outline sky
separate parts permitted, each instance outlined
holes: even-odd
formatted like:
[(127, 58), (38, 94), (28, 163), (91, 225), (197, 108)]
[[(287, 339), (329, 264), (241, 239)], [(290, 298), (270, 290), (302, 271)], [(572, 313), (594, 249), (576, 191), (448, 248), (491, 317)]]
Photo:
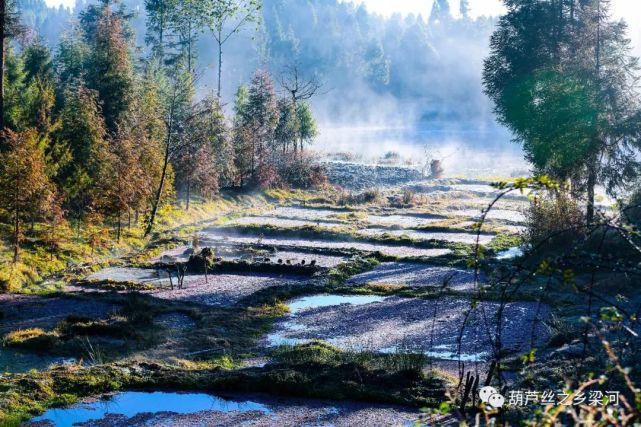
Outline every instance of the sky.
[[(430, 11), (432, 2), (429, 0), (340, 0), (345, 2), (364, 3), (369, 10), (387, 16), (389, 16), (395, 13), (407, 14), (411, 13), (427, 15)], [(641, 56), (641, 0), (612, 0), (613, 12), (613, 17), (624, 18), (629, 26), (629, 37), (631, 38), (636, 55)], [(482, 16), (494, 16), (499, 15), (504, 11), (503, 2), (500, 0), (470, 0), (469, 3), (471, 16), (475, 17)], [(459, 9), (459, 0), (449, 0), (450, 7), (454, 14), (457, 14)]]
[[(431, 2), (430, 0), (340, 0), (343, 1), (350, 1), (356, 3), (364, 3), (369, 10), (387, 16), (397, 13), (405, 14), (414, 13), (429, 14)], [(641, 56), (641, 14), (641, 0), (612, 0), (614, 16), (625, 18), (630, 26), (629, 35), (632, 40), (635, 52), (637, 55)], [(503, 9), (502, 0), (469, 0), (470, 12), (473, 17), (487, 15), (494, 16), (502, 13)], [(76, 0), (45, 0), (47, 4), (54, 6), (62, 5), (67, 6), (73, 6)], [(454, 13), (458, 13), (459, 7), (459, 0), (450, 0), (451, 9)]]

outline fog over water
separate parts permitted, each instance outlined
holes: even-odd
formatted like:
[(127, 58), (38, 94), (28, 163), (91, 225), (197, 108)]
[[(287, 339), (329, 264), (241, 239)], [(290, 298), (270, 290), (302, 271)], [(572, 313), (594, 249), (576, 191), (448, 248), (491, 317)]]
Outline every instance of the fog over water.
[(321, 133), (314, 148), (323, 153), (353, 153), (353, 160), (368, 163), (386, 163), (385, 155), (391, 152), (398, 153), (401, 157), (395, 164), (410, 164), (414, 166), (423, 166), (433, 159), (441, 160), (447, 176), (458, 175), (466, 176), (519, 175), (527, 174), (528, 168), (519, 145), (512, 142), (509, 132), (499, 127), (487, 128), (470, 127), (466, 129), (451, 129), (435, 128), (428, 125), (400, 127), (396, 126), (386, 127), (384, 122), (379, 127), (373, 126), (343, 127), (321, 126)]

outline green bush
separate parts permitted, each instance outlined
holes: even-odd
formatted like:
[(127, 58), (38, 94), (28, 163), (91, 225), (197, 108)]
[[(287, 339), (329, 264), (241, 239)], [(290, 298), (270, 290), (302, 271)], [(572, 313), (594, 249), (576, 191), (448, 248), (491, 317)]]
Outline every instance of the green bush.
[(557, 193), (548, 195), (544, 197), (535, 199), (526, 215), (527, 225), (526, 238), (530, 244), (537, 245), (547, 239), (552, 243), (564, 242), (569, 243), (576, 237), (583, 234), (585, 221), (584, 213), (577, 203), (568, 196), (562, 193)]

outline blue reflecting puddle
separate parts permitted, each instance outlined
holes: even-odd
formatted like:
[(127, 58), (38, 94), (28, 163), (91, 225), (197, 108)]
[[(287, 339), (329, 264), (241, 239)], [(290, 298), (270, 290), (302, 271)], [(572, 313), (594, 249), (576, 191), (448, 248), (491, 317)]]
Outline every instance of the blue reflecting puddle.
[(123, 415), (129, 418), (141, 413), (173, 412), (183, 414), (205, 411), (236, 412), (258, 411), (268, 413), (272, 412), (269, 408), (262, 404), (250, 401), (239, 401), (227, 400), (216, 396), (203, 393), (144, 392), (122, 392), (114, 395), (105, 400), (98, 400), (94, 402), (77, 404), (67, 408), (57, 408), (48, 410), (42, 415), (31, 420), (34, 421), (50, 421), (57, 427), (71, 427), (73, 424), (102, 419), (106, 414), (116, 414)]
[[(353, 305), (363, 305), (383, 301), (385, 297), (370, 295), (351, 295), (321, 294), (295, 299), (289, 302), (288, 306), (292, 315), (296, 314), (306, 310), (315, 308), (336, 306), (344, 304)], [(283, 330), (268, 334), (266, 338), (267, 345), (271, 347), (280, 346), (293, 346), (311, 341), (310, 339), (291, 338), (285, 336), (285, 333), (305, 330), (305, 326), (295, 321), (296, 317), (292, 316), (292, 319), (285, 322), (281, 325)], [(332, 340), (325, 340), (331, 343)]]
[(496, 257), (499, 260), (507, 260), (516, 258), (521, 257), (524, 255), (524, 250), (520, 247), (513, 247), (498, 253)]
[(445, 344), (441, 345), (434, 345), (431, 350), (416, 349), (412, 350), (403, 347), (395, 346), (387, 347), (378, 351), (385, 354), (421, 353), (422, 353), (429, 358), (441, 360), (452, 360), (456, 361), (460, 360), (464, 362), (482, 362), (487, 361), (490, 355), (486, 352), (469, 353), (463, 352), (459, 353), (455, 350), (455, 346)]
[(317, 295), (296, 299), (290, 302), (288, 306), (292, 314), (309, 309), (323, 307), (335, 306), (343, 304), (358, 305), (362, 305), (382, 301), (385, 297), (369, 295), (344, 295), (325, 294), (321, 295)]

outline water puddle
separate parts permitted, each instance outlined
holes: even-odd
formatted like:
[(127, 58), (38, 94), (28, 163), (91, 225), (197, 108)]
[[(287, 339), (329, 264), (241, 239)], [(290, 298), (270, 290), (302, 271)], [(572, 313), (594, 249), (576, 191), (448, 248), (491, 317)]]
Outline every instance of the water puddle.
[(520, 247), (512, 247), (508, 249), (497, 254), (496, 259), (501, 260), (508, 260), (518, 258), (523, 256), (524, 254), (524, 250)]
[[(525, 215), (519, 211), (502, 209), (491, 209), (487, 214), (486, 218), (520, 223), (526, 221)], [(448, 214), (459, 217), (480, 218), (482, 214), (481, 209), (464, 209), (460, 210), (453, 210), (448, 212)]]
[(270, 410), (266, 405), (251, 401), (239, 401), (229, 400), (212, 395), (200, 393), (138, 392), (121, 392), (103, 399), (80, 403), (67, 408), (56, 408), (47, 410), (44, 414), (31, 420), (33, 422), (47, 421), (58, 427), (71, 427), (77, 423), (83, 423), (93, 420), (99, 420), (110, 414), (118, 414), (129, 418), (142, 413), (170, 412), (182, 414), (194, 413), (202, 411), (235, 412), (242, 412), (257, 411), (269, 414)]
[(282, 237), (236, 236), (228, 236), (217, 233), (216, 230), (210, 230), (202, 241), (203, 245), (214, 245), (218, 243), (250, 244), (259, 244), (270, 245), (282, 248), (308, 248), (333, 250), (337, 249), (342, 250), (355, 250), (367, 252), (380, 252), (386, 255), (401, 257), (435, 257), (449, 254), (452, 251), (448, 249), (429, 249), (406, 246), (383, 245), (360, 242), (352, 242), (317, 240), (301, 239)]
[(443, 219), (413, 216), (407, 215), (368, 215), (367, 222), (374, 225), (383, 226), (399, 226), (405, 228), (409, 228), (425, 226), (435, 222), (441, 221)]
[[(476, 244), (477, 235), (474, 233), (438, 232), (434, 232), (413, 230), (390, 230), (379, 228), (361, 229), (359, 233), (365, 236), (376, 237), (380, 237), (386, 235), (397, 237), (405, 237), (416, 240), (434, 240), (455, 243)], [(495, 235), (481, 234), (479, 240), (480, 244), (485, 245), (491, 242)]]
[[(468, 290), (474, 288), (474, 271), (438, 266), (431, 266), (422, 264), (395, 262), (389, 263), (382, 263), (370, 271), (353, 276), (347, 281), (347, 284), (354, 285), (366, 285), (370, 284), (379, 285), (393, 285), (415, 287), (440, 287), (445, 286), (449, 289), (458, 290)], [(478, 280), (483, 281), (482, 276)]]
[(346, 295), (324, 294), (322, 295), (317, 295), (295, 299), (288, 304), (291, 313), (295, 314), (305, 310), (316, 308), (343, 305), (343, 304), (354, 305), (359, 305), (368, 304), (381, 301), (385, 298), (372, 295)]

